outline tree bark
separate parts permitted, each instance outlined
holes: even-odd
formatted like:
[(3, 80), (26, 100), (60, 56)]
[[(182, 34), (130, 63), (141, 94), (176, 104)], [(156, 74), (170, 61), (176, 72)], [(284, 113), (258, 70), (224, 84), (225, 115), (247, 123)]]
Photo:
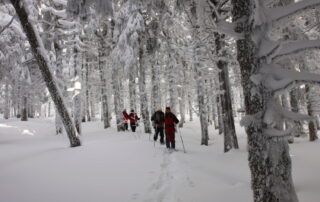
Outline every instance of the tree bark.
[(9, 91), (9, 86), (8, 81), (6, 81), (5, 88), (5, 99), (4, 114), (4, 119), (9, 119), (10, 115), (10, 106)]
[[(251, 173), (253, 196), (255, 202), (296, 202), (298, 201), (292, 180), (291, 171), (291, 161), (289, 153), (289, 149), (287, 141), (283, 138), (270, 138), (263, 131), (267, 128), (267, 124), (263, 120), (263, 116), (266, 110), (267, 102), (273, 101), (271, 93), (265, 89), (255, 85), (250, 78), (252, 74), (258, 72), (265, 61), (257, 56), (260, 51), (260, 46), (253, 41), (254, 36), (259, 36), (255, 32), (254, 13), (253, 9), (261, 5), (256, 5), (254, 0), (232, 0), (233, 10), (233, 19), (236, 23), (235, 31), (243, 34), (244, 38), (237, 41), (237, 57), (240, 65), (242, 78), (242, 84), (244, 91), (246, 113), (254, 118), (254, 122), (246, 124), (246, 130), (248, 137), (249, 161), (249, 165)], [(267, 30), (259, 30), (260, 36), (267, 33)], [(266, 29), (268, 26), (260, 26), (261, 29)]]
[[(307, 107), (308, 115), (310, 116), (314, 116), (313, 108), (313, 104), (314, 100), (312, 100), (311, 95), (310, 86), (308, 85), (306, 85), (306, 89), (307, 103)], [(309, 139), (310, 141), (314, 141), (319, 138), (317, 136), (317, 131), (315, 121), (309, 121), (308, 125), (309, 131)]]
[[(228, 66), (227, 62), (220, 59), (217, 63), (217, 67), (220, 69), (219, 73), (220, 89), (222, 90), (222, 94), (220, 95), (221, 101), (221, 113), (223, 122), (224, 140), (224, 152), (227, 152), (233, 148), (237, 149), (239, 148), (235, 129), (233, 113), (231, 93), (228, 70)], [(227, 54), (225, 50), (223, 50), (223, 44), (222, 40), (223, 40), (225, 36), (217, 33), (215, 33), (215, 37), (216, 53), (218, 57), (221, 57)]]
[(20, 20), (22, 27), (26, 34), (32, 49), (33, 54), (37, 61), (40, 70), (47, 87), (56, 106), (64, 124), (65, 129), (68, 135), (70, 141), (71, 147), (80, 146), (81, 144), (80, 140), (76, 132), (73, 124), (60, 94), (56, 85), (52, 74), (49, 66), (49, 62), (47, 58), (43, 52), (43, 43), (39, 37), (36, 29), (29, 20), (27, 9), (24, 7), (27, 5), (20, 6), (20, 0), (10, 0), (15, 9), (18, 16)]
[(145, 60), (144, 55), (144, 51), (142, 39), (142, 36), (140, 36), (139, 39), (139, 76), (140, 74), (139, 81), (140, 100), (141, 114), (144, 125), (144, 129), (145, 133), (151, 133), (152, 131), (151, 132), (150, 116), (148, 108), (148, 100), (146, 88), (146, 67), (144, 61)]
[(27, 105), (28, 105), (27, 95), (24, 95), (22, 99), (22, 103), (21, 116), (21, 121), (28, 121), (28, 109)]
[(135, 112), (137, 108), (136, 93), (136, 83), (135, 79), (136, 77), (134, 71), (133, 71), (129, 73), (129, 89), (130, 105), (130, 109), (133, 109)]

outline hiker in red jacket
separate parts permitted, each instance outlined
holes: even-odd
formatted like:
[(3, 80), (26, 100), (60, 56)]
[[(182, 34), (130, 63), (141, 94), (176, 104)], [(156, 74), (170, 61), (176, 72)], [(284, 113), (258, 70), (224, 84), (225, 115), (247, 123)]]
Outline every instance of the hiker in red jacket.
[(122, 121), (123, 129), (124, 131), (128, 130), (128, 123), (129, 119), (128, 115), (126, 111), (126, 109), (124, 109), (123, 113), (122, 111), (123, 117)]
[[(164, 122), (165, 126), (166, 142), (166, 147), (169, 148), (175, 149), (175, 124), (179, 123), (179, 121), (176, 116), (172, 113), (170, 107), (166, 107), (165, 118)], [(170, 145), (171, 143), (171, 147)]]
[(126, 111), (123, 111), (123, 115), (128, 119), (130, 120), (130, 125), (132, 132), (135, 132), (137, 125), (137, 121), (140, 120), (140, 119), (134, 111), (133, 109), (132, 109), (130, 114), (128, 115)]

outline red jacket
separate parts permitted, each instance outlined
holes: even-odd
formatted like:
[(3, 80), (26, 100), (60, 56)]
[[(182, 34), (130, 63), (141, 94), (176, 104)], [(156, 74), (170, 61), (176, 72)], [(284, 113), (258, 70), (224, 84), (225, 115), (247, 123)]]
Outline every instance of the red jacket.
[(136, 120), (140, 120), (140, 118), (138, 117), (136, 113), (130, 113), (129, 115), (130, 123), (132, 124), (134, 124), (138, 121)]
[(127, 112), (123, 111), (123, 114), (126, 119), (129, 119), (131, 124), (136, 124), (137, 120), (141, 120), (140, 119), (136, 114), (137, 113), (130, 113), (128, 116)]
[(175, 124), (179, 123), (179, 121), (176, 116), (172, 113), (170, 112), (166, 112), (165, 115), (165, 121), (164, 119), (165, 127), (165, 133), (174, 133), (175, 131)]

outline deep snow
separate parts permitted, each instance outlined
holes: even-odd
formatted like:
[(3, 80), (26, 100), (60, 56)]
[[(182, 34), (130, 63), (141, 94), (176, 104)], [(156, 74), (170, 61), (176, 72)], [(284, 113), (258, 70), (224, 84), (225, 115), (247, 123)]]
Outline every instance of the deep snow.
[[(214, 131), (210, 130), (210, 143), (208, 147), (200, 145), (200, 130), (198, 121), (188, 122), (181, 131), (188, 152), (183, 154), (179, 134), (176, 138), (178, 152), (169, 153), (165, 148), (158, 143), (154, 146), (153, 142), (149, 140), (149, 135), (141, 133), (141, 126), (137, 133), (125, 132), (117, 133), (113, 128), (104, 130), (101, 122), (84, 123), (83, 128), (82, 147), (69, 148), (66, 136), (55, 136), (54, 119), (31, 119), (27, 122), (22, 122), (16, 119), (6, 120), (0, 119), (0, 202), (127, 202), (131, 201), (152, 202), (160, 201), (167, 202), (229, 202), (238, 201), (243, 202), (252, 201), (250, 186), (250, 175), (248, 165), (246, 147), (246, 137), (242, 128), (237, 126), (240, 149), (223, 154), (223, 138)], [(319, 142), (311, 143), (304, 139), (296, 139), (296, 143), (290, 146), (293, 164), (293, 177), (300, 202), (318, 202), (320, 197), (319, 187), (320, 183), (320, 163), (318, 155), (320, 148)]]

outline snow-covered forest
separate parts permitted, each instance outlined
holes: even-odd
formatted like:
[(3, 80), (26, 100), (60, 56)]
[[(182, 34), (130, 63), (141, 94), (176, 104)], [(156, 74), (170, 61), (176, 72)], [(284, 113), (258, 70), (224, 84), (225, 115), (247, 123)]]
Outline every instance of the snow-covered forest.
[(96, 202), (104, 201), (121, 202), (137, 201), (146, 202), (229, 202), (240, 201), (269, 202), (319, 202), (320, 175), (320, 158), (315, 156), (320, 150), (317, 132), (320, 128), (320, 0), (0, 0), (0, 202)]

